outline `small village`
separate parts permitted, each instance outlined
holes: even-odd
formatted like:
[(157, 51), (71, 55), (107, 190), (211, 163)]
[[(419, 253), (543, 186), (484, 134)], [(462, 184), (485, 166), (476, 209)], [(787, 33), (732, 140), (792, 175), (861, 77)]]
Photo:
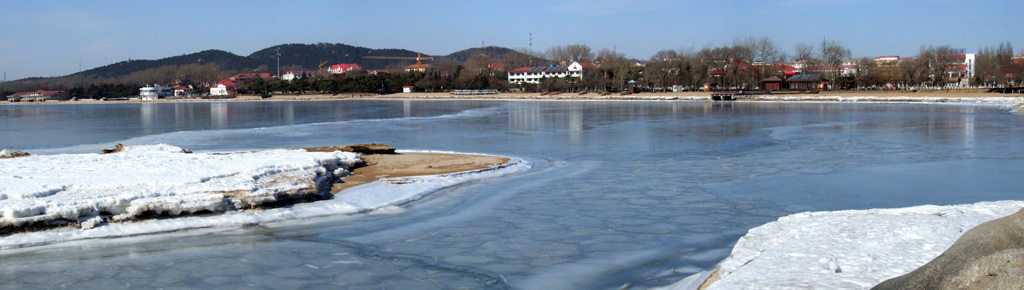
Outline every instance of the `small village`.
[[(537, 66), (512, 66), (514, 61), (494, 59), (474, 71), (478, 76), (471, 83), (442, 85), (423, 85), (433, 79), (452, 79), (452, 74), (465, 73), (471, 65), (462, 62), (455, 70), (428, 63), (435, 58), (418, 54), (414, 57), (373, 56), (369, 58), (417, 61), (400, 69), (365, 70), (357, 63), (321, 64), (317, 69), (294, 69), (272, 72), (238, 73), (215, 82), (189, 83), (178, 81), (167, 85), (149, 84), (138, 88), (136, 95), (104, 97), (100, 100), (227, 99), (243, 95), (261, 95), (265, 98), (274, 95), (335, 94), (347, 91), (336, 82), (357, 78), (375, 77), (368, 82), (380, 83), (380, 88), (362, 84), (362, 89), (350, 88), (348, 92), (384, 94), (422, 92), (447, 92), (455, 96), (519, 93), (555, 94), (568, 93), (611, 95), (626, 95), (644, 92), (708, 92), (713, 100), (721, 100), (718, 96), (800, 93), (817, 93), (821, 91), (897, 91), (979, 89), (1000, 93), (1021, 93), (1016, 71), (1007, 69), (1002, 83), (985, 82), (977, 75), (978, 55), (961, 48), (944, 47), (934, 50), (931, 56), (902, 57), (894, 55), (850, 59), (848, 50), (837, 55), (802, 53), (803, 57), (787, 61), (771, 61), (785, 58), (768, 56), (738, 57), (722, 51), (735, 50), (737, 46), (708, 49), (687, 56), (671, 52), (647, 61), (632, 60), (604, 51), (595, 55), (588, 50), (573, 57), (581, 60), (565, 58)], [(5, 97), (8, 102), (76, 101), (94, 98), (87, 96), (77, 97), (65, 90), (42, 90), (15, 92)], [(1024, 54), (1011, 56), (1013, 67), (1024, 67)], [(921, 65), (926, 65), (912, 72), (908, 67)], [(602, 58), (611, 55), (614, 64)], [(560, 55), (548, 53), (541, 56), (555, 57)], [(580, 46), (570, 44), (566, 49)]]

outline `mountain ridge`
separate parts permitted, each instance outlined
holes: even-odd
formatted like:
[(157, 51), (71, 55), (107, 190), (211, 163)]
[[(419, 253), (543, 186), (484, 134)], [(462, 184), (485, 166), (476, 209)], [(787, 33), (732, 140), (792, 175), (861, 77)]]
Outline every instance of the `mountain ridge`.
[[(365, 71), (414, 64), (416, 60), (372, 59), (362, 58), (366, 56), (415, 57), (419, 54), (413, 50), (395, 48), (379, 49), (356, 46), (339, 43), (316, 43), (310, 44), (288, 43), (271, 46), (258, 50), (246, 56), (238, 55), (227, 51), (212, 49), (158, 59), (139, 59), (122, 61), (82, 71), (67, 76), (81, 76), (101, 79), (118, 77), (145, 70), (171, 65), (202, 64), (216, 63), (223, 71), (234, 72), (246, 72), (259, 71), (276, 73), (278, 62), (278, 52), (280, 52), (280, 65), (281, 71), (300, 69), (315, 70), (319, 68), (321, 62), (326, 62), (324, 68), (334, 64), (347, 63), (358, 63)], [(425, 63), (436, 64), (447, 62), (465, 62), (478, 53), (497, 59), (509, 53), (520, 53), (508, 48), (492, 46), (463, 49), (447, 55), (421, 55), (425, 57), (434, 57), (433, 61), (424, 61)]]

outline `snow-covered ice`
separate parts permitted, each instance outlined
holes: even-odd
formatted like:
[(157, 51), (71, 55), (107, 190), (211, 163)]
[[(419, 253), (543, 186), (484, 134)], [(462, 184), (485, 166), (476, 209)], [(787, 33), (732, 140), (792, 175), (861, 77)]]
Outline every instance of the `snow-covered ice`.
[[(466, 173), (417, 177), (373, 183), (349, 189), (329, 199), (277, 208), (254, 210), (245, 210), (285, 199), (319, 199), (328, 195), (329, 185), (334, 178), (346, 175), (349, 169), (361, 161), (356, 153), (344, 152), (308, 152), (304, 150), (270, 150), (231, 154), (191, 154), (179, 147), (163, 145), (129, 146), (124, 151), (113, 154), (72, 154), (35, 156), (0, 160), (0, 227), (79, 222), (82, 228), (59, 228), (43, 231), (10, 235), (0, 240), (0, 249), (71, 240), (144, 234), (198, 228), (253, 224), (328, 215), (358, 213), (403, 204), (440, 189), (467, 181), (526, 170), (530, 166), (517, 158), (503, 166)], [(145, 214), (173, 216), (195, 213), (220, 213), (224, 214), (205, 214), (132, 222), (120, 222), (136, 219)]]
[[(935, 206), (931, 205), (892, 209), (851, 210), (828, 212), (806, 212), (791, 215), (752, 229), (737, 242), (730, 256), (720, 264), (721, 280), (713, 283), (709, 289), (867, 289), (887, 279), (908, 273), (932, 260), (952, 245), (962, 234), (981, 223), (1012, 214), (1024, 207), (1024, 201), (1001, 201), (949, 206)], [(667, 289), (693, 289), (693, 278), (672, 285)]]
[(1, 150), (0, 151), (0, 158), (9, 157), (16, 157), (23, 156), (27, 155), (27, 153), (14, 149), (3, 149)]

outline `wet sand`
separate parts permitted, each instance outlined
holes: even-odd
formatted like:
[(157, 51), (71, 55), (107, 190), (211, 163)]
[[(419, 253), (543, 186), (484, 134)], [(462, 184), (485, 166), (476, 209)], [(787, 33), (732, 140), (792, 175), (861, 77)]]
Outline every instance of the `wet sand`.
[(345, 189), (375, 181), (383, 177), (399, 177), (446, 174), (487, 168), (496, 165), (500, 165), (508, 162), (509, 158), (496, 156), (440, 153), (402, 153), (398, 154), (381, 154), (363, 155), (362, 158), (367, 166), (354, 169), (352, 174), (342, 179), (342, 182), (333, 185), (331, 192), (335, 194)]

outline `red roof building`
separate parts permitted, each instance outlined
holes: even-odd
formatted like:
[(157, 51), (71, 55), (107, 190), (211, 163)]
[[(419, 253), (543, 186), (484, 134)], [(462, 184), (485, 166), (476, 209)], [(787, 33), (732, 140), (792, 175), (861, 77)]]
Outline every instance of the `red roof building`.
[(7, 100), (13, 102), (28, 101), (30, 102), (35, 101), (58, 100), (63, 98), (65, 91), (61, 90), (50, 91), (44, 90), (36, 90), (38, 91), (26, 92), (19, 92), (12, 95), (8, 96)]
[(488, 65), (488, 68), (491, 70), (505, 70), (506, 68), (506, 64), (502, 63), (492, 63)]
[(237, 88), (236, 83), (228, 79), (226, 79), (221, 81), (215, 86), (210, 87), (210, 95), (218, 96), (235, 95), (237, 94)]

